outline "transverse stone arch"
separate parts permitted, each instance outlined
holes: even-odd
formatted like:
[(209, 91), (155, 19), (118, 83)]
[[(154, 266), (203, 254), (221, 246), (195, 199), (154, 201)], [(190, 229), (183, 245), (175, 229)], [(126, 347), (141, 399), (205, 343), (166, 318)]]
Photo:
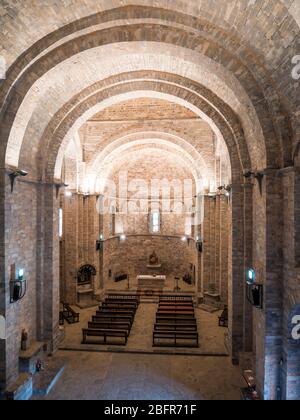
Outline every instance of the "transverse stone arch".
[[(148, 28), (147, 26), (147, 30), (149, 30), (149, 33), (147, 33), (147, 40), (150, 39), (151, 41), (151, 32), (154, 28), (149, 26)], [(273, 141), (272, 139), (273, 139), (277, 136), (272, 135), (272, 138), (268, 134), (268, 138), (269, 137), (271, 142)], [(92, 40), (96, 41), (97, 36), (94, 34), (93, 34), (91, 42)], [(268, 132), (269, 134), (272, 130), (270, 126), (268, 129), (269, 130), (265, 130), (266, 134)], [(124, 27), (122, 29), (123, 31), (127, 31), (129, 29)], [(265, 111), (264, 109), (260, 109), (259, 115), (261, 111), (263, 114)], [(137, 28), (136, 26), (133, 28), (130, 29), (135, 29), (136, 33), (137, 31), (138, 33)], [(161, 29), (164, 34), (165, 29), (166, 28), (161, 28)], [(162, 41), (164, 38), (163, 34), (160, 38)], [(102, 36), (105, 35), (104, 33), (100, 31)], [(112, 39), (114, 39), (114, 34), (109, 34), (112, 35)], [(156, 29), (160, 29), (160, 27), (156, 28)], [(44, 66), (40, 66), (41, 69)], [(274, 159), (272, 159), (272, 162), (274, 162)], [(84, 42), (88, 41), (86, 40), (86, 38)], [(193, 43), (192, 39), (191, 42)], [(77, 41), (79, 41), (78, 38)], [(275, 155), (278, 156), (278, 154)], [(83, 38), (82, 41), (83, 43)]]
[[(52, 141), (51, 145), (54, 154), (48, 150), (47, 155), (53, 156), (51, 165), (56, 162), (56, 157), (62, 141), (68, 133), (71, 138), (71, 134), (69, 128), (73, 126), (76, 117), (77, 127), (72, 128), (76, 130), (80, 125), (92, 115), (96, 113), (98, 109), (92, 107), (99, 107), (99, 103), (107, 98), (121, 95), (129, 89), (131, 97), (133, 96), (132, 87), (136, 89), (148, 87), (150, 91), (152, 90), (160, 92), (164, 91), (168, 95), (172, 96), (175, 90), (176, 95), (173, 100), (178, 100), (175, 98), (181, 96), (184, 101), (186, 107), (191, 108), (197, 112), (197, 108), (202, 110), (202, 116), (206, 114), (213, 120), (218, 130), (222, 131), (226, 143), (230, 150), (231, 159), (236, 161), (232, 164), (235, 177), (240, 177), (241, 172), (239, 160), (240, 159), (239, 152), (246, 158), (245, 168), (250, 164), (247, 151), (247, 148), (237, 152), (237, 146), (236, 142), (243, 141), (242, 132), (238, 127), (238, 124), (235, 116), (231, 116), (237, 126), (234, 129), (234, 133), (227, 125), (227, 123), (222, 116), (198, 95), (179, 87), (161, 83), (149, 82), (144, 81), (142, 82), (135, 82), (133, 85), (129, 83), (128, 85), (124, 84), (113, 86), (110, 93), (104, 91), (93, 97), (89, 97), (89, 111), (87, 108), (87, 103), (83, 104), (80, 111), (77, 111), (77, 115), (72, 117), (68, 116), (64, 122), (64, 128), (62, 133), (55, 133), (56, 146)], [(51, 171), (49, 166), (47, 175), (51, 177)], [(87, 114), (83, 118), (83, 109)], [(141, 96), (145, 96), (144, 90)], [(79, 118), (83, 120), (79, 124)], [(120, 99), (124, 100), (124, 96)], [(112, 105), (111, 102), (107, 104)]]
[[(155, 44), (147, 44), (147, 50), (152, 54), (144, 55), (141, 43), (126, 43), (126, 50), (133, 47), (137, 54), (130, 54), (125, 61), (124, 55), (118, 55), (118, 63), (121, 62), (120, 67), (116, 64), (114, 70), (130, 70), (133, 62), (135, 69), (137, 65), (147, 71), (149, 77), (157, 79), (160, 73), (163, 79), (163, 73), (157, 70), (153, 72), (152, 68), (165, 69), (164, 74), (168, 69), (168, 74), (174, 74), (173, 80), (176, 84), (175, 75), (191, 80), (195, 80), (198, 84), (207, 86), (207, 91), (216, 91), (215, 96), (228, 105), (240, 118), (247, 142), (253, 168), (257, 169), (266, 167), (264, 141), (259, 122), (255, 115), (255, 111), (249, 99), (236, 80), (227, 73), (226, 81), (221, 82), (220, 78), (222, 74), (216, 66), (209, 66), (208, 62), (204, 65), (205, 57), (189, 50), (182, 49), (178, 52), (178, 47), (164, 46), (164, 54), (155, 54), (159, 46)], [(55, 115), (55, 120), (67, 113), (74, 107), (75, 97), (69, 96), (72, 89), (66, 78), (61, 81), (63, 86), (53, 90), (61, 92), (64, 102), (69, 99), (67, 104), (60, 109), (60, 105), (56, 106), (57, 102), (61, 104), (62, 100), (57, 94), (51, 101), (52, 96), (48, 94), (42, 104), (35, 91), (30, 93), (23, 102), (15, 121), (15, 126), (20, 125), (19, 120), (23, 119), (26, 129), (25, 133), (12, 129), (11, 138), (16, 142), (30, 143), (30, 162), (24, 162), (28, 153), (26, 148), (22, 146), (22, 153), (23, 159), (22, 166), (28, 167), (29, 172), (33, 173), (32, 162), (32, 151), (38, 147), (38, 142), (43, 133), (41, 123), (46, 128), (45, 116)], [(103, 71), (106, 62), (101, 60), (101, 68), (97, 67), (97, 77), (104, 78), (100, 83), (93, 84), (76, 96), (76, 101), (82, 100), (84, 96), (90, 95), (101, 85), (102, 87), (107, 84), (109, 79), (105, 76), (107, 71)], [(84, 54), (84, 61), (88, 63), (88, 68), (76, 67), (76, 72), (86, 74), (97, 60), (97, 55), (91, 57), (91, 52), (96, 50), (89, 50), (89, 54)], [(65, 69), (70, 76), (73, 81), (74, 73), (73, 66)], [(56, 81), (59, 75), (57, 66), (53, 76)], [(27, 115), (35, 115), (35, 122), (30, 118), (27, 123)], [(117, 51), (113, 45), (110, 52), (117, 55)], [(179, 60), (176, 51), (180, 56), (184, 53), (184, 60)], [(42, 86), (46, 85), (50, 88), (46, 82), (44, 77), (40, 80), (43, 81)], [(34, 90), (41, 89), (41, 83), (37, 84)], [(120, 77), (114, 75), (114, 80), (121, 81)], [(18, 153), (14, 152), (12, 158), (16, 159)], [(37, 102), (36, 111), (31, 106)], [(215, 106), (220, 107), (220, 105), (214, 101)], [(76, 85), (81, 85), (76, 78)], [(107, 54), (104, 50), (103, 54), (106, 58)], [(86, 60), (94, 58), (93, 62)], [(198, 62), (201, 59), (201, 67)], [(55, 82), (51, 79), (51, 85)], [(53, 100), (56, 108), (53, 107)], [(98, 53), (102, 57), (100, 53), (104, 47)]]

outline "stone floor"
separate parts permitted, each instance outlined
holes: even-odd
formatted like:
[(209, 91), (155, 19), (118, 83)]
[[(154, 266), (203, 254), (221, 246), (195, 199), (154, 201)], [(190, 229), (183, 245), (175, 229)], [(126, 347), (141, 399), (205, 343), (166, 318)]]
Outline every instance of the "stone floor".
[(67, 358), (68, 362), (64, 372), (50, 393), (47, 397), (37, 397), (33, 399), (62, 400), (192, 400), (239, 400), (239, 389), (243, 384), (239, 368), (232, 366), (228, 357), (184, 356), (178, 356), (135, 354), (101, 353), (61, 351), (56, 354), (55, 358)]
[(97, 307), (81, 310), (79, 310), (80, 314), (80, 323), (71, 325), (65, 324), (65, 339), (60, 347), (61, 349), (99, 351), (121, 351), (140, 352), (147, 353), (151, 352), (156, 353), (161, 352), (190, 354), (213, 355), (228, 355), (224, 343), (224, 334), (227, 330), (218, 326), (218, 317), (221, 312), (211, 314), (196, 308), (195, 312), (198, 324), (199, 340), (199, 349), (191, 349), (154, 348), (152, 346), (152, 334), (155, 321), (155, 316), (157, 309), (157, 304), (146, 303), (141, 305), (140, 303), (135, 319), (128, 342), (127, 347), (121, 346), (85, 345), (81, 345), (82, 335), (82, 328), (86, 328), (88, 323), (91, 319), (92, 315), (95, 315)]

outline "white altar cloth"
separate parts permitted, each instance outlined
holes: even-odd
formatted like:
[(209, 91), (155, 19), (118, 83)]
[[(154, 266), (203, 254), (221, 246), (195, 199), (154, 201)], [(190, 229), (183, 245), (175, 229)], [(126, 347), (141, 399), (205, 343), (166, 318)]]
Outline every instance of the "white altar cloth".
[(139, 288), (152, 288), (150, 289), (156, 288), (160, 288), (160, 289), (165, 287), (166, 280), (166, 276), (164, 275), (156, 275), (158, 276), (152, 275), (141, 275), (137, 276), (137, 284)]

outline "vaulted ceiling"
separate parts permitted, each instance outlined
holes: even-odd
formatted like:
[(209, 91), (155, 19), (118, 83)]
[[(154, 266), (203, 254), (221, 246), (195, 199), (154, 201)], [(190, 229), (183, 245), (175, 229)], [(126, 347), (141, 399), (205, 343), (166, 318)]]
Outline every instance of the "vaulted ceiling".
[[(28, 170), (33, 178), (48, 180), (60, 178), (65, 154), (70, 142), (82, 132), (83, 128), (106, 118), (114, 106), (119, 119), (127, 118), (121, 105), (147, 100), (168, 102), (170, 119), (179, 119), (182, 112), (194, 119), (199, 124), (207, 124), (218, 144), (226, 144), (231, 162), (233, 180), (238, 182), (243, 171), (250, 168), (283, 167), (293, 164), (293, 154), (299, 140), (299, 81), (292, 78), (292, 60), (299, 50), (299, 2), (295, 0), (279, 1), (246, 0), (130, 1), (91, 1), (16, 1), (4, 0), (0, 20), (0, 53), (7, 62), (6, 80), (2, 81), (0, 94), (2, 143), (0, 147), (3, 166), (21, 166)], [(165, 125), (158, 136), (147, 136), (149, 121), (145, 120), (145, 108), (141, 105), (137, 131), (143, 141), (165, 141), (179, 147), (179, 142), (186, 142), (193, 131), (188, 125), (178, 133), (174, 124)], [(112, 145), (117, 141), (139, 141), (133, 136), (134, 128), (126, 126), (122, 133), (111, 132)], [(148, 109), (150, 119), (155, 120), (155, 112), (162, 112), (158, 105)]]

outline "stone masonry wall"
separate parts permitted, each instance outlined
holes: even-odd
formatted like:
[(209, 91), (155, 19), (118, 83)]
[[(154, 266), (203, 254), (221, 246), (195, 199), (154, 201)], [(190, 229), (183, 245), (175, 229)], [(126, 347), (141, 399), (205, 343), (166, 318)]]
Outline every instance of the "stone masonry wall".
[(183, 242), (180, 237), (140, 236), (129, 236), (126, 241), (120, 242), (117, 238), (106, 241), (104, 247), (104, 263), (103, 268), (105, 283), (105, 287), (109, 288), (109, 283), (114, 280), (108, 278), (109, 269), (112, 273), (112, 277), (119, 272), (125, 273), (130, 275), (131, 282), (131, 286), (136, 285), (136, 279), (137, 275), (150, 273), (146, 266), (149, 264), (149, 258), (153, 251), (155, 251), (160, 261), (161, 266), (160, 273), (173, 278), (176, 276), (181, 277), (190, 271), (190, 264), (197, 266), (197, 252), (194, 240), (189, 242)]

